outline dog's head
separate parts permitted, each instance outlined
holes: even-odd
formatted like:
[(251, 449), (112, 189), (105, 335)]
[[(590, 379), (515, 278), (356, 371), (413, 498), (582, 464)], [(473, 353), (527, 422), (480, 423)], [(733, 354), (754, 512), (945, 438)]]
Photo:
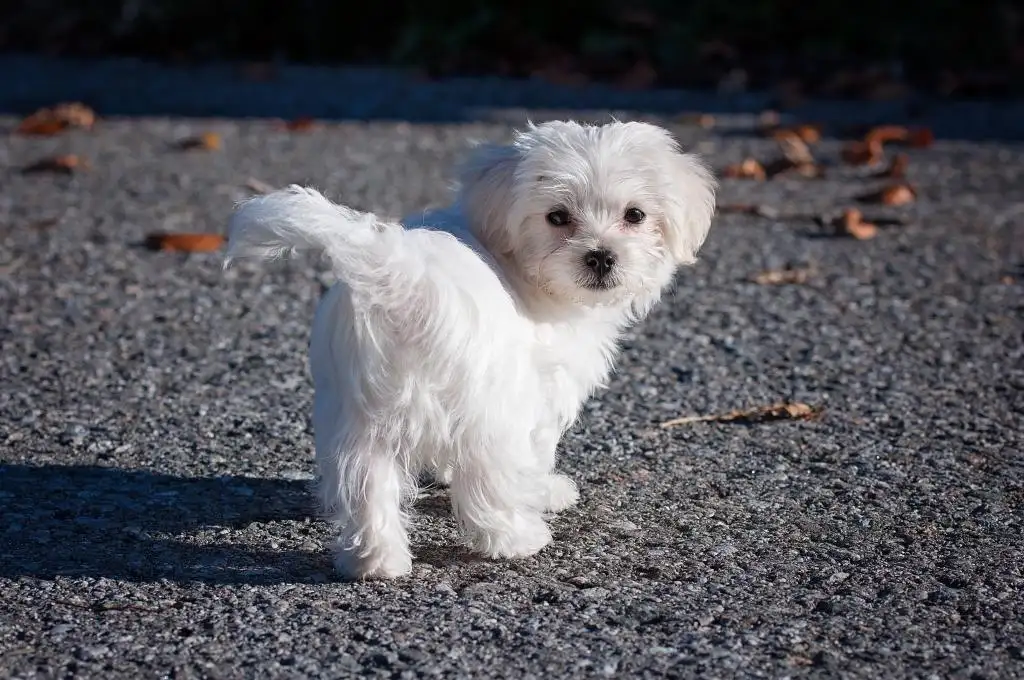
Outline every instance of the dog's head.
[(682, 152), (667, 130), (647, 123), (615, 122), (600, 127), (560, 121), (533, 125), (517, 134), (513, 144), (480, 146), (464, 169), (461, 179), (461, 202), (474, 233), (491, 252), (516, 269), (516, 274), (549, 298), (576, 305), (642, 305), (657, 298), (671, 280), (678, 265), (692, 264), (709, 230), (714, 210), (716, 182), (707, 167), (696, 157)]

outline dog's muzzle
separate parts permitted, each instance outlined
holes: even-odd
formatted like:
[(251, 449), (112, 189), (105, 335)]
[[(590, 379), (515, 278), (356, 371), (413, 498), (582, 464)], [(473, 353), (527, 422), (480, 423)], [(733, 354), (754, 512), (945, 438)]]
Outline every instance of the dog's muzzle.
[(581, 285), (586, 288), (597, 290), (603, 290), (611, 288), (617, 285), (616, 275), (616, 258), (614, 253), (607, 249), (596, 249), (586, 253), (583, 260), (585, 274), (582, 278)]

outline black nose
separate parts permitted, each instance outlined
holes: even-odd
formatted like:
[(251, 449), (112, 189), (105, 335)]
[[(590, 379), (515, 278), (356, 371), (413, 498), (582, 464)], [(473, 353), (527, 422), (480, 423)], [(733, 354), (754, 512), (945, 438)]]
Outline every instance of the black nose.
[(614, 253), (606, 249), (591, 250), (586, 256), (585, 261), (586, 266), (598, 276), (598, 278), (603, 278), (610, 273), (616, 262)]

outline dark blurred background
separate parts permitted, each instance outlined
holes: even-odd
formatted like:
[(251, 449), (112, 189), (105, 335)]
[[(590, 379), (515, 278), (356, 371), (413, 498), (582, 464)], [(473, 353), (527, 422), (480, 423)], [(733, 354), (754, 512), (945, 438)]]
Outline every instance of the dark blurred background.
[(1021, 2), (1010, 0), (646, 0), (642, 2), (498, 0), (432, 2), (373, 0), (365, 3), (325, 0), (5, 0), (0, 17), (0, 51), (72, 56), (139, 56), (186, 63), (217, 59), (238, 59), (256, 63), (280, 61), (411, 67), (427, 77), (455, 75), (493, 75), (543, 78), (563, 83), (606, 82), (629, 88), (680, 86), (731, 90), (775, 88), (796, 97), (805, 94), (883, 99), (901, 95), (901, 88), (913, 87), (950, 96), (987, 97), (1021, 93), (1024, 68), (1024, 12)]

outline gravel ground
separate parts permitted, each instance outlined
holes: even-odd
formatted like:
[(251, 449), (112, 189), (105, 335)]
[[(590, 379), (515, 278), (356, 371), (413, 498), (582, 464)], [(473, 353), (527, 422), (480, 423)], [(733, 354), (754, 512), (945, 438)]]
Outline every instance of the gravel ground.
[[(415, 122), (334, 122), (303, 134), (280, 131), (262, 115), (367, 115), (357, 94), (375, 83), (370, 72), (341, 76), (332, 90), (329, 71), (258, 86), (278, 94), (250, 105), (222, 96), (234, 77), (227, 68), (183, 88), (184, 74), (132, 64), (82, 65), (4, 58), (0, 107), (11, 113), (59, 99), (85, 98), (105, 113), (140, 114), (55, 138), (5, 137), (0, 146), (0, 616), (0, 674), (14, 678), (263, 677), (736, 677), (1013, 678), (1024, 674), (1024, 504), (1024, 146), (1024, 117), (1011, 120), (1005, 107), (976, 104), (935, 109), (924, 121), (942, 133), (935, 147), (908, 152), (920, 199), (910, 206), (865, 211), (906, 220), (866, 242), (820, 237), (808, 215), (839, 208), (878, 182), (836, 166), (824, 180), (725, 181), (720, 202), (764, 203), (781, 211), (778, 218), (720, 215), (698, 265), (681, 274), (675, 293), (627, 338), (618, 372), (563, 443), (561, 468), (581, 483), (582, 503), (554, 521), (555, 542), (534, 559), (486, 562), (451, 547), (455, 529), (443, 489), (424, 489), (412, 533), (417, 560), (411, 577), (387, 583), (344, 583), (335, 578), (322, 545), (329, 532), (311, 513), (311, 393), (304, 352), (325, 269), (311, 260), (221, 272), (218, 255), (153, 253), (137, 245), (154, 230), (220, 231), (247, 182), (311, 181), (341, 202), (395, 216), (444, 201), (449, 170), (472, 138), (506, 138), (508, 120), (470, 120), (451, 94), (465, 87), (493, 106), (565, 107), (564, 93), (546, 103), (533, 86), (491, 82), (391, 87), (402, 79), (382, 73), (375, 98)], [(721, 128), (709, 130), (665, 118), (685, 144), (707, 154), (716, 166), (774, 152), (734, 100)], [(753, 425), (703, 423), (663, 430), (658, 424), (677, 415), (718, 413), (784, 399), (825, 407), (821, 420)], [(708, 96), (617, 94), (606, 106), (670, 112), (710, 107)], [(72, 175), (20, 174), (19, 167), (54, 153), (79, 153), (92, 167)], [(810, 265), (817, 272), (803, 285), (758, 286), (752, 275), (787, 265)], [(222, 135), (222, 150), (180, 152), (174, 140), (209, 130)], [(822, 105), (817, 110), (874, 120), (870, 107)], [(601, 109), (599, 93), (580, 94), (581, 107)], [(839, 142), (826, 139), (816, 153), (836, 158)]]

